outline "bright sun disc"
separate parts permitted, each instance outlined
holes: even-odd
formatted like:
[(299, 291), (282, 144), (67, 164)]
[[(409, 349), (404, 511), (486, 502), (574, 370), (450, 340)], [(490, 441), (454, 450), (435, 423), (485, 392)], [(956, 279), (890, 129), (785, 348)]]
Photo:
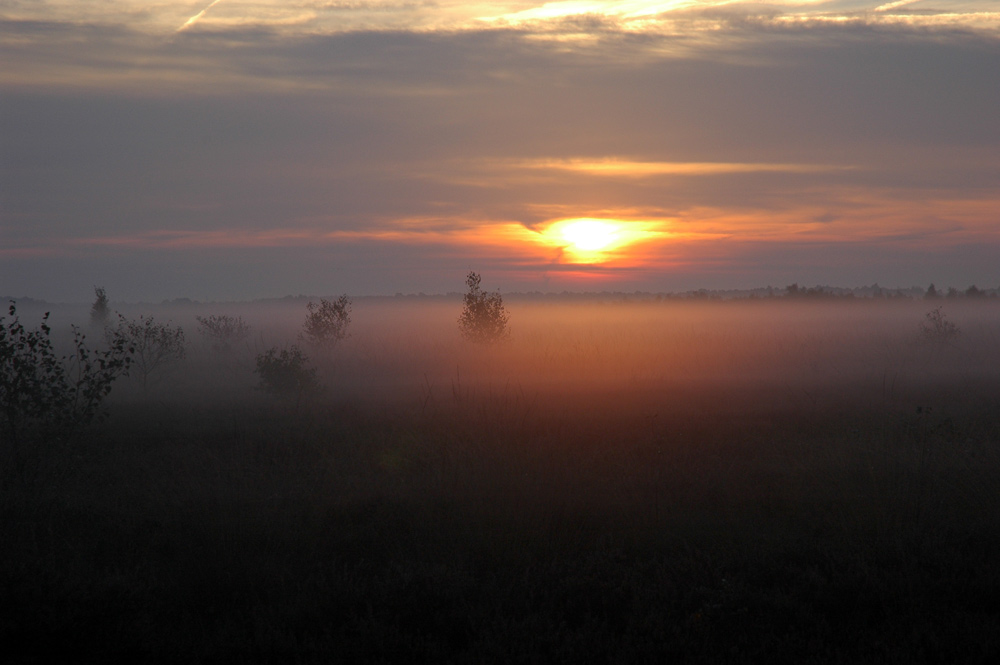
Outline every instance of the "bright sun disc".
[(608, 218), (579, 217), (551, 221), (541, 230), (539, 239), (557, 250), (560, 262), (570, 264), (596, 264), (629, 262), (634, 252), (633, 245), (650, 240), (662, 234), (659, 228), (663, 223), (645, 220), (627, 220)]
[(616, 241), (619, 229), (616, 225), (604, 221), (592, 219), (581, 219), (566, 224), (561, 230), (561, 234), (566, 241), (576, 249), (582, 251), (599, 251), (608, 247)]

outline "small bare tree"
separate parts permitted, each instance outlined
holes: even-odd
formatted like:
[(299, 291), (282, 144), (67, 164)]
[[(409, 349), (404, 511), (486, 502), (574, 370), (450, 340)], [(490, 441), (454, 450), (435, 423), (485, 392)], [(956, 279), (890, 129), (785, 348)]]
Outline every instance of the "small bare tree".
[(318, 347), (333, 348), (340, 341), (348, 336), (347, 329), (350, 323), (351, 301), (346, 294), (333, 301), (321, 299), (319, 304), (310, 301), (307, 306), (308, 313), (305, 320), (300, 338)]
[(119, 314), (118, 328), (105, 330), (109, 344), (118, 339), (123, 339), (129, 348), (133, 350), (132, 357), (133, 367), (141, 378), (144, 389), (150, 374), (171, 363), (181, 360), (185, 357), (185, 336), (182, 328), (156, 322), (153, 317), (140, 316), (138, 320), (130, 320)]
[(481, 287), (481, 275), (471, 271), (466, 277), (467, 292), (463, 297), (464, 307), (458, 321), (460, 332), (466, 339), (475, 343), (490, 344), (503, 340), (509, 336), (509, 315), (504, 305), (499, 291), (492, 293), (484, 292)]
[(96, 327), (104, 327), (107, 323), (110, 314), (109, 307), (109, 301), (104, 287), (100, 287), (94, 286), (95, 300), (92, 306), (91, 313), (91, 322)]
[(947, 319), (940, 306), (926, 313), (925, 319), (920, 325), (921, 334), (924, 340), (936, 344), (949, 344), (959, 337), (961, 332), (958, 326)]
[(21, 324), (13, 300), (8, 309), (10, 322), (0, 315), (0, 442), (7, 436), (14, 445), (14, 456), (18, 457), (18, 435), (27, 425), (44, 429), (58, 428), (66, 432), (107, 415), (101, 404), (117, 378), (129, 372), (132, 350), (124, 338), (112, 335), (107, 350), (94, 350), (87, 347), (84, 334), (73, 325), (73, 353), (68, 356), (58, 356), (50, 338), (49, 313), (44, 315), (38, 328), (30, 330)]
[(199, 326), (199, 332), (212, 343), (212, 348), (219, 352), (227, 353), (236, 345), (246, 340), (250, 333), (252, 327), (240, 317), (229, 315), (211, 315), (206, 317), (196, 316)]

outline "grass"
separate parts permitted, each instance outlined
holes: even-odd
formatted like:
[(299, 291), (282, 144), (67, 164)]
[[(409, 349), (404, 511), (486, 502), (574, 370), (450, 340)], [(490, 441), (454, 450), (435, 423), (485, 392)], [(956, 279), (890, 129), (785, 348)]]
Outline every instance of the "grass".
[[(888, 663), (991, 662), (1000, 649), (1000, 497), (1000, 372), (989, 369), (996, 327), (967, 324), (965, 346), (950, 357), (908, 345), (902, 327), (877, 316), (845, 343), (843, 329), (738, 327), (720, 331), (720, 317), (743, 316), (723, 307), (671, 329), (622, 329), (581, 317), (549, 337), (521, 311), (522, 339), (485, 357), (476, 349), (448, 349), (432, 331), (409, 345), (388, 331), (343, 348), (327, 373), (328, 393), (300, 406), (272, 402), (236, 382), (238, 361), (221, 374), (194, 355), (161, 391), (121, 395), (110, 422), (73, 441), (36, 440), (25, 469), (3, 473), (0, 634), (12, 662), (283, 662), (624, 663), (649, 662)], [(675, 348), (683, 338), (705, 374)], [(673, 345), (658, 354), (657, 337)]]

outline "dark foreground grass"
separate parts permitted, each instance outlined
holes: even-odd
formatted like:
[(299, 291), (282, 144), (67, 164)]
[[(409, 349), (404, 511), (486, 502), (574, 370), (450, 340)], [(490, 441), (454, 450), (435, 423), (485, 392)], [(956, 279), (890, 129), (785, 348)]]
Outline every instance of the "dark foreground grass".
[(1000, 420), (991, 385), (983, 385), (963, 409), (942, 413), (911, 408), (785, 410), (756, 400), (751, 391), (703, 402), (690, 392), (664, 396), (665, 408), (654, 412), (627, 393), (565, 397), (482, 392), (435, 403), (360, 406), (342, 402), (296, 407), (253, 403), (214, 407), (119, 405), (113, 421), (74, 441), (35, 440), (20, 465), (3, 473), (0, 557), (0, 632), (6, 662), (209, 662), (726, 663), (989, 662), (1000, 652)]

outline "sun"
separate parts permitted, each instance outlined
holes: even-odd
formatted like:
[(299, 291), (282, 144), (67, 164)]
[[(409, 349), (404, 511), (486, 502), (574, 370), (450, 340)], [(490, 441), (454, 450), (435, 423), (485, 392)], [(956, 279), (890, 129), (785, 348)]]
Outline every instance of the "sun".
[(661, 240), (667, 235), (665, 220), (579, 217), (551, 220), (535, 231), (534, 240), (557, 251), (556, 260), (564, 264), (587, 265), (601, 264), (622, 266), (635, 264), (646, 251), (639, 246)]
[(584, 252), (592, 252), (604, 250), (616, 243), (620, 230), (619, 225), (604, 220), (592, 219), (578, 219), (576, 220), (568, 220), (560, 229), (560, 234), (574, 249)]
[(637, 222), (630, 222), (614, 219), (584, 218), (569, 218), (555, 221), (549, 224), (542, 233), (545, 241), (563, 251), (563, 261), (571, 263), (584, 264), (604, 263), (621, 258), (621, 252), (624, 248), (648, 235), (645, 229), (647, 225)]

